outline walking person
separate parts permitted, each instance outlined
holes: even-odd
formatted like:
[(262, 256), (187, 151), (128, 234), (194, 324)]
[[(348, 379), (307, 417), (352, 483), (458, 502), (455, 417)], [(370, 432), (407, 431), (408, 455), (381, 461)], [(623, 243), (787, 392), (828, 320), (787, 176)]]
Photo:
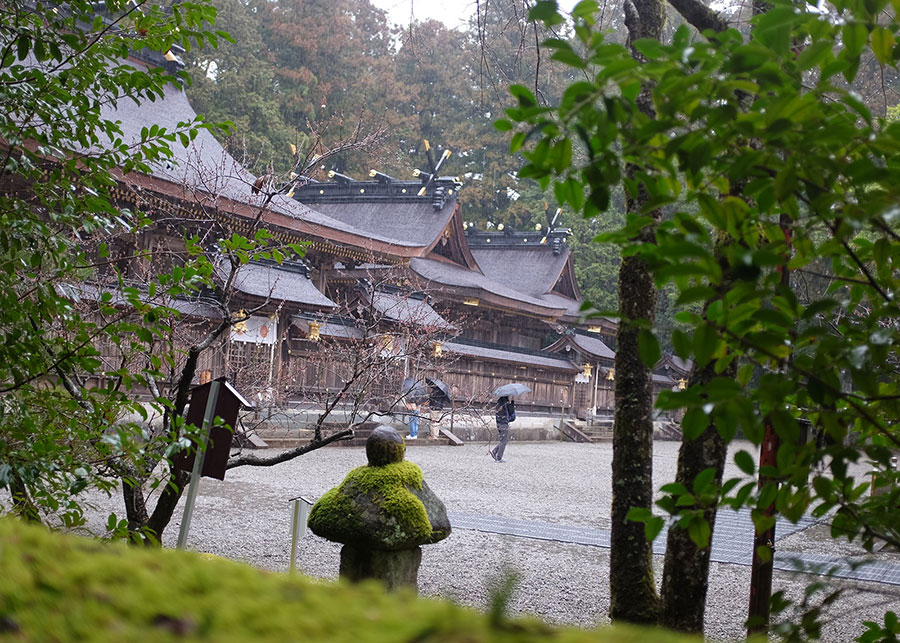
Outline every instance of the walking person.
[(498, 444), (488, 452), (496, 462), (504, 462), (503, 457), (508, 440), (509, 430), (509, 423), (515, 420), (516, 416), (515, 406), (515, 402), (506, 396), (502, 396), (498, 400), (495, 411), (495, 418), (499, 437)]
[(409, 412), (409, 434), (408, 439), (413, 440), (417, 439), (419, 418), (419, 414), (418, 405), (412, 401), (408, 401), (406, 405)]

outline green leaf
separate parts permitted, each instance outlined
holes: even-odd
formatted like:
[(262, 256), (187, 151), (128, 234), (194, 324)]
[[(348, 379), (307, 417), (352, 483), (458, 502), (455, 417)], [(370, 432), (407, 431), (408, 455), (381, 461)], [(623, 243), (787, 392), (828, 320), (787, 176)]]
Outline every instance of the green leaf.
[(695, 330), (694, 337), (694, 354), (696, 363), (698, 367), (703, 367), (710, 361), (714, 352), (718, 346), (719, 341), (718, 336), (714, 327), (707, 323), (703, 323)]
[(755, 474), (755, 460), (747, 451), (741, 450), (734, 454), (734, 460), (739, 469), (746, 474), (751, 475)]
[(701, 495), (713, 481), (716, 472), (714, 467), (708, 467), (699, 473), (695, 478), (692, 485), (693, 491), (695, 495)]
[(626, 516), (626, 520), (634, 522), (645, 522), (651, 518), (652, 518), (652, 513), (650, 509), (645, 507), (631, 507)]
[(687, 410), (682, 420), (682, 429), (685, 440), (693, 440), (697, 438), (706, 430), (709, 425), (709, 417), (700, 407), (695, 407)]
[(549, 25), (561, 24), (564, 20), (559, 14), (556, 0), (539, 0), (529, 12), (529, 20), (536, 21), (542, 21)]
[(645, 522), (644, 532), (646, 540), (650, 542), (654, 541), (664, 526), (664, 521), (662, 517), (658, 516), (654, 516)]
[(872, 39), (871, 45), (873, 53), (881, 64), (891, 64), (893, 60), (893, 53), (895, 42), (894, 34), (885, 27), (879, 26), (873, 30), (871, 35)]
[(699, 548), (704, 549), (709, 546), (711, 534), (711, 529), (707, 520), (700, 515), (694, 518), (690, 523), (688, 527), (688, 533), (693, 543)]
[(849, 55), (854, 56), (859, 56), (866, 44), (868, 39), (868, 30), (864, 24), (857, 22), (848, 22), (842, 29), (842, 40), (845, 48)]
[(641, 329), (638, 334), (638, 350), (642, 362), (646, 367), (651, 368), (655, 366), (661, 357), (661, 349), (657, 337), (651, 330)]
[(666, 52), (663, 46), (657, 39), (649, 38), (635, 40), (632, 46), (649, 60), (653, 60), (661, 58), (665, 56)]
[(523, 85), (510, 85), (509, 90), (510, 94), (517, 98), (520, 106), (525, 107), (529, 107), (537, 105), (537, 102), (531, 90)]
[(801, 15), (794, 11), (793, 7), (785, 6), (777, 6), (770, 9), (758, 17), (753, 32), (754, 38), (772, 49), (779, 55), (785, 55), (790, 51), (792, 26), (801, 19)]

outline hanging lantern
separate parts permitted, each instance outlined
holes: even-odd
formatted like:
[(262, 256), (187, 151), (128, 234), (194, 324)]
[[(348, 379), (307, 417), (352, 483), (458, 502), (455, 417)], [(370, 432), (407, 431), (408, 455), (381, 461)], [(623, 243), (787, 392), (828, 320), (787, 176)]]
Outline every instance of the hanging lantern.
[(586, 378), (590, 379), (590, 378), (592, 374), (592, 370), (593, 366), (589, 363), (584, 363), (583, 366), (583, 376)]
[(687, 380), (684, 378), (682, 378), (678, 380), (678, 389), (681, 390), (685, 390), (686, 388)]
[(240, 318), (244, 318), (235, 323), (233, 327), (233, 331), (238, 335), (242, 335), (248, 332), (248, 329), (246, 320), (248, 316), (245, 310), (242, 309), (233, 314), (233, 318), (237, 319)]
[(614, 381), (615, 379), (615, 369), (613, 368), (609, 368), (606, 378), (609, 381)]
[(320, 332), (321, 324), (316, 321), (309, 321), (309, 328), (307, 334), (307, 340), (317, 342), (321, 339)]
[(434, 341), (432, 349), (432, 356), (436, 358), (442, 357), (442, 349), (443, 351), (442, 343), (438, 341)]

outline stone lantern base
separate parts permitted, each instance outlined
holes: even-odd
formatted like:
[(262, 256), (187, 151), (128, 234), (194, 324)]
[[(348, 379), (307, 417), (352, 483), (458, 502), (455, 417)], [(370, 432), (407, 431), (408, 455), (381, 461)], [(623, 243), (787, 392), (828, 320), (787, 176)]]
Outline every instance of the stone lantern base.
[(422, 556), (422, 552), (420, 547), (395, 551), (388, 551), (372, 549), (364, 549), (345, 544), (341, 550), (339, 575), (355, 583), (367, 579), (378, 579), (390, 590), (403, 587), (417, 591), (417, 576)]

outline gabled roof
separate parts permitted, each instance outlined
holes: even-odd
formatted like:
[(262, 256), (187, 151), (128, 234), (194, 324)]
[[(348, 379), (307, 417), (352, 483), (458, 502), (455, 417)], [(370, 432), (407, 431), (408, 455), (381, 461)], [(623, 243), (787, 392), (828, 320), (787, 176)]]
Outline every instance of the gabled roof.
[(477, 272), (482, 272), (475, 259), (468, 244), (462, 219), (461, 208), (457, 205), (452, 216), (445, 227), (429, 248), (426, 257), (456, 263)]
[(395, 293), (376, 292), (366, 296), (374, 309), (388, 319), (398, 323), (450, 331), (455, 327), (442, 318), (423, 298)]
[(566, 321), (572, 321), (580, 319), (582, 314), (581, 309), (583, 302), (581, 299), (577, 300), (562, 296), (554, 292), (542, 296), (540, 299), (550, 306), (564, 308), (565, 311), (562, 317)]
[(582, 300), (575, 281), (571, 251), (564, 241), (564, 233), (556, 232), (546, 236), (539, 232), (517, 232), (508, 229), (494, 233), (469, 230), (467, 237), (472, 253), (485, 276), (525, 295), (544, 302), (548, 307), (562, 309), (564, 318), (579, 318)]
[(486, 304), (493, 306), (553, 319), (557, 318), (565, 312), (564, 308), (551, 305), (544, 301), (524, 294), (486, 276), (451, 263), (431, 259), (415, 258), (410, 261), (411, 270), (430, 283), (430, 289), (439, 292), (452, 288), (456, 297), (467, 296), (484, 300)]
[(544, 350), (555, 353), (563, 353), (575, 351), (577, 353), (585, 356), (590, 359), (611, 362), (615, 357), (615, 352), (606, 345), (600, 338), (575, 332), (574, 334), (567, 333), (551, 345)]
[(665, 353), (655, 367), (656, 370), (661, 370), (673, 375), (680, 377), (685, 377), (689, 374), (693, 364), (692, 359), (683, 359), (672, 353)]
[[(145, 289), (138, 289), (138, 300), (146, 304), (162, 307), (170, 308), (185, 316), (206, 319), (223, 319), (222, 309), (213, 301), (201, 297), (187, 298), (173, 298), (162, 293), (152, 298)], [(131, 305), (125, 294), (117, 287), (108, 286), (89, 283), (71, 284), (65, 284), (57, 285), (57, 290), (60, 295), (76, 302), (83, 300), (94, 302), (100, 302), (105, 294), (109, 297), (107, 303), (112, 306), (127, 306)]]
[(565, 371), (573, 373), (581, 371), (581, 368), (565, 358), (548, 355), (538, 355), (530, 353), (507, 350), (497, 347), (492, 347), (463, 343), (456, 341), (448, 341), (443, 344), (443, 351), (469, 357), (475, 357), (483, 360), (531, 366)]
[[(456, 202), (446, 204), (442, 209), (435, 211), (430, 202), (409, 199), (405, 201), (398, 200), (393, 202), (336, 202), (316, 203), (313, 207), (322, 214), (353, 228), (400, 246), (418, 247), (424, 250), (435, 243), (452, 215)], [(295, 199), (302, 200), (306, 193), (305, 189), (295, 191)], [(321, 183), (305, 186), (314, 191)], [(368, 182), (370, 189), (375, 186)]]
[[(319, 309), (334, 309), (337, 305), (314, 287), (310, 279), (297, 269), (275, 264), (262, 264), (251, 262), (238, 268), (234, 284), (236, 290), (244, 294), (276, 301), (285, 301)], [(219, 270), (220, 276), (227, 277), (229, 268), (222, 266)]]
[[(200, 129), (186, 148), (179, 141), (171, 144), (172, 158), (151, 164), (150, 174), (133, 173), (123, 177), (123, 182), (136, 190), (165, 195), (188, 205), (207, 209), (206, 216), (213, 212), (228, 213), (253, 220), (262, 208), (261, 222), (299, 234), (319, 237), (339, 246), (349, 246), (385, 256), (407, 257), (421, 255), (422, 245), (401, 239), (371, 227), (359, 228), (346, 220), (338, 220), (315, 210), (286, 195), (289, 185), (269, 199), (264, 191), (254, 195), (252, 189), (258, 178), (241, 166), (206, 129)], [(171, 134), (183, 128), (182, 124), (193, 120), (197, 117), (182, 88), (170, 84), (165, 87), (163, 97), (157, 101), (121, 99), (115, 104), (103, 105), (102, 117), (119, 122), (124, 144), (136, 144), (142, 140), (142, 133), (155, 126)], [(452, 205), (446, 205), (448, 218)], [(144, 64), (130, 61), (135, 67)]]
[(498, 245), (490, 247), (482, 246), (471, 247), (473, 255), (486, 276), (524, 294), (538, 298), (550, 292), (559, 278), (571, 255), (567, 247), (556, 257), (546, 245), (535, 244), (529, 245), (524, 243), (516, 246)]

